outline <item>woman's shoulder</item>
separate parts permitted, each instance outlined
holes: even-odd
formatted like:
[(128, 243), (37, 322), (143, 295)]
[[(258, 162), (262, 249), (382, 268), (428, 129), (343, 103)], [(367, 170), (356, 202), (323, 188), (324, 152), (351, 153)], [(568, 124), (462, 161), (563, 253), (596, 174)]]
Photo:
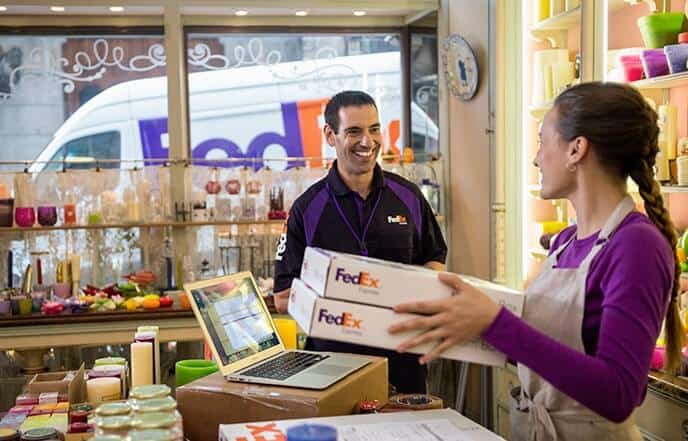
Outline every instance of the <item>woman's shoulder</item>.
[(608, 253), (617, 258), (630, 258), (639, 262), (643, 262), (648, 263), (652, 260), (661, 261), (669, 267), (673, 268), (674, 264), (674, 252), (671, 247), (669, 242), (659, 229), (648, 217), (641, 213), (635, 212), (627, 216), (617, 229), (610, 239), (608, 246)]

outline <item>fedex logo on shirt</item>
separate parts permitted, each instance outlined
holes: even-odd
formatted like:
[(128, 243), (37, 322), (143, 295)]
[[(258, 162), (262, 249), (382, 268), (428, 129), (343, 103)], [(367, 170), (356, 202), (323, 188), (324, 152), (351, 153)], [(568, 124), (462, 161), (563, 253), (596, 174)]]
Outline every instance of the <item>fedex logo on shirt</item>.
[(340, 281), (346, 284), (361, 285), (359, 286), (370, 288), (379, 288), (379, 279), (371, 277), (370, 273), (361, 271), (359, 274), (354, 275), (346, 272), (344, 268), (337, 268), (335, 277), (335, 281)]
[(319, 312), (318, 322), (324, 322), (328, 324), (332, 324), (346, 328), (361, 329), (361, 325), (362, 319), (355, 319), (351, 313), (345, 312), (340, 315), (334, 315), (329, 313), (327, 309), (321, 308)]

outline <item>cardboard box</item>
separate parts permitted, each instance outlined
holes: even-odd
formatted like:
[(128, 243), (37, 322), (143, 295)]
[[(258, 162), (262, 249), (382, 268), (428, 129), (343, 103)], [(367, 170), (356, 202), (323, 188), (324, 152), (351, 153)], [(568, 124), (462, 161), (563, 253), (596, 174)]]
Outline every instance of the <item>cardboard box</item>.
[(338, 429), (340, 439), (353, 440), (362, 440), (375, 439), (379, 441), (397, 440), (402, 439), (409, 441), (444, 440), (487, 441), (499, 441), (504, 439), (451, 409), (443, 409), (382, 414), (361, 415), (268, 422), (259, 422), (230, 425), (220, 425), (219, 441), (248, 441), (285, 440), (287, 428), (300, 424), (307, 423), (332, 425)]
[[(300, 279), (321, 297), (388, 308), (411, 301), (441, 299), (452, 295), (452, 289), (438, 279), (438, 272), (422, 267), (391, 262), (383, 260), (308, 247), (305, 252)], [(504, 305), (520, 316), (523, 308), (524, 294), (500, 285), (469, 276), (459, 275), (462, 279), (483, 291), (497, 302)]]
[(366, 399), (386, 402), (388, 394), (388, 370), (386, 358), (371, 357), (371, 363), (324, 390), (310, 390), (234, 382), (229, 382), (218, 372), (178, 388), (176, 394), (178, 408), (184, 419), (184, 427), (185, 437), (191, 441), (207, 441), (217, 439), (219, 425), (256, 421), (265, 421), (292, 418), (308, 418), (320, 416), (330, 416), (347, 415), (356, 411), (359, 401)]
[(86, 398), (86, 386), (83, 363), (78, 371), (43, 373), (34, 375), (27, 386), (27, 392), (33, 394), (50, 393), (67, 394), (69, 403), (77, 403), (84, 402)]
[[(397, 314), (391, 309), (337, 300), (321, 297), (300, 279), (293, 279), (288, 309), (289, 313), (309, 336), (388, 349), (395, 349), (402, 342), (412, 337), (415, 333), (388, 334), (388, 329), (391, 325), (418, 316), (411, 314)], [(443, 353), (442, 357), (486, 365), (504, 367), (507, 357), (479, 339), (462, 345), (455, 345)], [(524, 300), (524, 295), (503, 294), (499, 301), (515, 313), (521, 316)], [(429, 352), (436, 343), (430, 342), (414, 348), (411, 352), (422, 354)]]

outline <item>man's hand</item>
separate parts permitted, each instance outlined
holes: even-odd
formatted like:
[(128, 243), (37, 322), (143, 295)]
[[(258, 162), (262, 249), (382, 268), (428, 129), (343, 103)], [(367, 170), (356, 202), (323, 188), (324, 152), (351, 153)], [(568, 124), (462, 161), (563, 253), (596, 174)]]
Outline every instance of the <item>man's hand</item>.
[(278, 313), (282, 314), (286, 314), (288, 311), (289, 296), (290, 292), (290, 287), (284, 290), (273, 294), (274, 299), (275, 307)]

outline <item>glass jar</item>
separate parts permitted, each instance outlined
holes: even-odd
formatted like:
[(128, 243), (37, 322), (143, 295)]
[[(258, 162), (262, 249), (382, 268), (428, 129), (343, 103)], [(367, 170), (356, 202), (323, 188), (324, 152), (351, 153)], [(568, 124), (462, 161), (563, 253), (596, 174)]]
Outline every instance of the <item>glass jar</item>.
[(158, 398), (163, 398), (170, 395), (171, 391), (170, 387), (166, 385), (146, 385), (144, 386), (138, 386), (131, 389), (129, 396), (133, 399), (140, 400), (144, 400)]
[(96, 415), (99, 417), (122, 416), (126, 416), (131, 413), (132, 407), (129, 403), (125, 402), (114, 402), (110, 403), (105, 403), (99, 406), (96, 410)]
[(132, 425), (132, 418), (128, 416), (119, 415), (121, 416), (116, 416), (100, 417), (96, 419), (96, 435), (118, 435), (123, 436), (127, 435)]
[(168, 397), (155, 399), (143, 400), (132, 400), (132, 407), (134, 411), (138, 415), (153, 413), (165, 413), (169, 414), (175, 418), (175, 427), (179, 432), (183, 432), (183, 422), (182, 415), (177, 410), (177, 403), (175, 399), (169, 396)]
[(175, 441), (183, 441), (183, 433), (177, 426), (177, 419), (173, 413), (167, 412), (152, 412), (150, 413), (145, 413), (137, 414), (132, 423), (132, 428), (139, 431), (146, 430), (169, 430), (172, 434), (172, 439)]
[(48, 427), (39, 428), (31, 429), (23, 433), (20, 441), (60, 441), (59, 435), (56, 429)]
[(152, 429), (150, 430), (136, 430), (132, 431), (126, 439), (126, 441), (175, 441), (175, 436), (173, 432), (169, 430)]

